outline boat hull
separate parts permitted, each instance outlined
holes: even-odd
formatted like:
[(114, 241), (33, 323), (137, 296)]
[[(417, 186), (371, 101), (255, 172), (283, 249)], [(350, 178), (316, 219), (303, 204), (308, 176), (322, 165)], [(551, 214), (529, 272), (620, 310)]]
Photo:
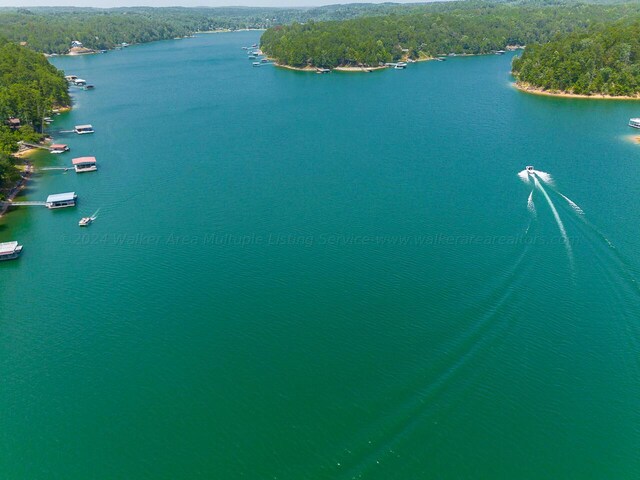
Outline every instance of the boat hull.
[(0, 256), (0, 261), (5, 261), (17, 259), (20, 255), (23, 247), (21, 245), (17, 247), (15, 251), (9, 254), (1, 255)]
[(73, 203), (59, 204), (46, 204), (45, 206), (49, 209), (57, 209), (71, 207), (75, 207), (76, 205), (76, 203), (74, 202)]
[(94, 165), (94, 166), (82, 168), (74, 167), (77, 174), (78, 173), (83, 173), (97, 171), (97, 166)]

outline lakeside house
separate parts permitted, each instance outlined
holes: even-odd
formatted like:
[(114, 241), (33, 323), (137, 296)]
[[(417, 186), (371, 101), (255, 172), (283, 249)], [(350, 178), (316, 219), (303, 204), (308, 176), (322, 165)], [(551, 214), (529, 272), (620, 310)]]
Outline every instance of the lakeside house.
[(11, 117), (7, 119), (6, 124), (12, 129), (16, 130), (20, 128), (21, 126), (21, 121), (19, 118)]
[(72, 159), (72, 163), (77, 174), (78, 173), (89, 172), (97, 170), (97, 163), (95, 157), (80, 157), (78, 158)]
[(82, 42), (75, 40), (71, 42), (71, 46), (72, 48), (76, 47), (78, 48), (82, 48), (83, 46)]
[(62, 208), (67, 207), (71, 207), (76, 205), (77, 195), (73, 192), (68, 192), (64, 193), (56, 194), (49, 195), (45, 203), (45, 206), (50, 209)]

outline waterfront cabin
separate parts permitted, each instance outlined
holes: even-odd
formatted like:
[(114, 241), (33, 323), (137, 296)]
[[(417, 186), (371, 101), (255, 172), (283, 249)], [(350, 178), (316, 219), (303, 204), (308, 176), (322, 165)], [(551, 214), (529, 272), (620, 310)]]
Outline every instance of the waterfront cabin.
[(50, 148), (50, 153), (55, 154), (60, 154), (68, 151), (71, 149), (65, 144), (52, 144)]
[(77, 195), (73, 191), (64, 193), (49, 195), (46, 201), (45, 206), (50, 209), (62, 208), (76, 206)]
[(73, 131), (77, 134), (89, 134), (94, 133), (94, 131), (92, 125), (88, 124), (84, 125), (76, 125)]
[(0, 261), (16, 259), (20, 254), (22, 250), (23, 246), (19, 245), (17, 241), (8, 242), (0, 243)]
[(327, 68), (317, 68), (315, 73), (322, 74), (330, 73), (331, 70)]
[(86, 80), (80, 78), (76, 78), (73, 82), (75, 86), (84, 86), (87, 84)]
[(77, 173), (81, 173), (94, 171), (98, 170), (97, 169), (96, 157), (82, 157), (78, 158), (72, 159), (72, 163), (76, 172)]
[(13, 117), (7, 119), (6, 123), (11, 129), (16, 130), (20, 128), (21, 126), (21, 122), (19, 118), (13, 118)]
[(640, 129), (640, 118), (631, 118), (629, 121), (629, 126), (633, 128)]
[(504, 50), (499, 50), (494, 53), (497, 55), (503, 55), (507, 52)]

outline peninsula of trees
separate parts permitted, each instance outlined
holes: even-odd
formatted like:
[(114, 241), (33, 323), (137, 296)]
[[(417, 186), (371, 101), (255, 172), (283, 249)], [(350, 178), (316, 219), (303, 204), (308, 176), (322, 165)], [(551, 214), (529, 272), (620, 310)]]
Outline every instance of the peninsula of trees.
[(546, 43), (560, 36), (584, 31), (593, 25), (611, 23), (640, 15), (640, 4), (587, 4), (539, 1), (510, 3), (494, 3), (470, 1), (441, 3), (417, 6), (405, 13), (363, 17), (342, 21), (296, 23), (270, 28), (262, 35), (261, 48), (265, 53), (282, 65), (297, 67), (377, 66), (382, 63), (408, 59), (428, 58), (444, 54), (483, 54), (502, 49), (510, 45), (529, 45)]
[(546, 92), (556, 92), (577, 95), (596, 95), (640, 97), (640, 20), (627, 24), (616, 24), (583, 32), (570, 34), (545, 44), (529, 46), (520, 58), (515, 58), (513, 62), (513, 74), (521, 87)]

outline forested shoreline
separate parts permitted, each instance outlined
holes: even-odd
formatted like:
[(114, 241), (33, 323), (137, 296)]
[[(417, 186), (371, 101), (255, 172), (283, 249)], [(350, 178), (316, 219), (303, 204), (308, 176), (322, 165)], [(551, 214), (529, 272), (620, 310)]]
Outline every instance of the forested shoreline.
[(640, 16), (640, 4), (587, 4), (554, 2), (497, 3), (477, 2), (453, 2), (449, 4), (424, 5), (410, 13), (357, 18), (343, 21), (295, 23), (291, 25), (270, 28), (262, 36), (261, 49), (280, 64), (299, 68), (310, 67), (334, 68), (341, 66), (376, 66), (383, 63), (409, 59), (426, 58), (449, 54), (485, 54), (514, 45), (529, 45), (544, 44), (563, 36), (586, 32), (598, 25), (605, 25)]
[(408, 11), (413, 7), (391, 4), (347, 4), (310, 8), (206, 7), (135, 7), (102, 9), (96, 8), (62, 7), (0, 8), (0, 34), (13, 42), (20, 43), (36, 51), (51, 54), (64, 54), (68, 52), (73, 41), (81, 42), (85, 48), (95, 50), (109, 50), (124, 43), (133, 44), (184, 37), (198, 32), (220, 30), (264, 29), (277, 25), (314, 20), (341, 20), (366, 15), (380, 15), (395, 11)]
[(521, 86), (547, 92), (558, 92), (577, 95), (596, 95), (634, 97), (640, 96), (640, 20), (630, 23), (620, 23), (583, 32), (567, 35), (545, 44), (530, 46), (521, 56), (513, 60), (513, 74)]
[(37, 142), (42, 138), (43, 117), (50, 115), (54, 106), (68, 106), (70, 102), (67, 83), (62, 73), (49, 63), (43, 55), (0, 38), (0, 117), (2, 121), (0, 125), (0, 188), (19, 177), (12, 154), (18, 151), (18, 141)]

